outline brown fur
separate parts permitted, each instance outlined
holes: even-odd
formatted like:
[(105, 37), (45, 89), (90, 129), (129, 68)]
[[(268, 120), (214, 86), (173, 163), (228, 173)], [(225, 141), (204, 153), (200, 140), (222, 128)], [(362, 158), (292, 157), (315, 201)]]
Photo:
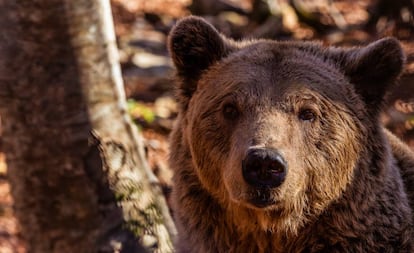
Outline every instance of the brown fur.
[[(410, 148), (394, 135), (386, 129), (384, 131), (388, 141), (391, 147), (394, 159), (395, 159), (398, 166), (401, 170), (402, 177), (404, 182), (404, 184), (409, 201), (412, 210), (414, 210), (414, 152)], [(414, 222), (414, 212), (412, 212), (413, 218)]]
[[(403, 63), (403, 54), (398, 42), (393, 39), (383, 39), (364, 48), (341, 49), (337, 48), (324, 48), (317, 43), (280, 42), (261, 40), (236, 43), (222, 36), (211, 26), (198, 18), (190, 17), (179, 22), (170, 35), (170, 52), (177, 69), (180, 111), (176, 125), (171, 136), (171, 166), (175, 171), (173, 196), (175, 217), (179, 231), (178, 252), (409, 252), (413, 251), (412, 232), (412, 212), (406, 192), (413, 189), (406, 183), (413, 182), (414, 157), (407, 149), (379, 126), (378, 117), (384, 96), (401, 71)], [(278, 151), (288, 163), (288, 170), (284, 182), (277, 188), (259, 189), (246, 183), (241, 172), (242, 162), (251, 147), (270, 148)], [(311, 122), (299, 118), (304, 109), (311, 110), (315, 117)], [(273, 203), (263, 207), (256, 207), (254, 200), (264, 198)], [(229, 104), (235, 113), (231, 118), (224, 116), (224, 109)]]

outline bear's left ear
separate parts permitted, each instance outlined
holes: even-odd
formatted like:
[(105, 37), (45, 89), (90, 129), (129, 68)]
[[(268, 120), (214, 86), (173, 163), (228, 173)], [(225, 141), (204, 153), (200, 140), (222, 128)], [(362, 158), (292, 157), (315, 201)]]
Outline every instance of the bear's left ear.
[(221, 35), (214, 27), (201, 18), (192, 16), (181, 19), (172, 30), (169, 36), (169, 51), (177, 71), (178, 77), (182, 79), (182, 83), (178, 84), (180, 85), (181, 94), (188, 98), (189, 98), (196, 89), (197, 82), (201, 74), (205, 70), (211, 65), (227, 55), (231, 52), (230, 40)]
[(402, 71), (405, 60), (404, 53), (398, 40), (391, 38), (385, 38), (372, 43), (365, 47), (355, 49), (347, 50), (344, 53), (341, 64), (344, 69), (346, 75), (354, 86), (357, 93), (359, 93), (369, 109), (375, 114), (381, 109), (381, 106), (387, 91), (391, 88)]

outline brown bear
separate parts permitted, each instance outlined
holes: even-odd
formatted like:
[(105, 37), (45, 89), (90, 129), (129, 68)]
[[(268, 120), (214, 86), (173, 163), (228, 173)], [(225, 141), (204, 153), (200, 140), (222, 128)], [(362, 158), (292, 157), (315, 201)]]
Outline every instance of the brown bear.
[(380, 126), (379, 117), (385, 94), (395, 82), (403, 68), (404, 55), (398, 41), (392, 38), (385, 38), (360, 48), (344, 48), (326, 47), (314, 42), (282, 42), (267, 40), (252, 40), (236, 42), (223, 36), (201, 18), (189, 17), (179, 21), (169, 36), (169, 50), (177, 70), (178, 100), (181, 108), (171, 138), (170, 164), (174, 171), (173, 208), (179, 235), (177, 252), (390, 252), (414, 252), (412, 212), (407, 194), (411, 186), (403, 184), (413, 180), (414, 157), (406, 147)]

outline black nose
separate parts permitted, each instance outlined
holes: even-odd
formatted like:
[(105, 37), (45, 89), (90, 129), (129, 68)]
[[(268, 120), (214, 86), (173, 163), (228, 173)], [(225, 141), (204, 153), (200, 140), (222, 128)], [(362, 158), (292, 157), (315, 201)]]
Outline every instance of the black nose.
[(245, 159), (242, 163), (242, 168), (243, 176), (246, 182), (251, 185), (257, 187), (267, 187), (274, 188), (280, 186), (283, 182), (285, 178), (287, 171), (287, 165), (280, 154), (274, 149), (255, 148), (249, 150), (247, 155)]

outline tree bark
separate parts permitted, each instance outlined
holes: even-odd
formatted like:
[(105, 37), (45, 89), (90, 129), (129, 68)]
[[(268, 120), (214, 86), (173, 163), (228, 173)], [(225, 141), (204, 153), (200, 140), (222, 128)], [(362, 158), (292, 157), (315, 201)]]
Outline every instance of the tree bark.
[(144, 157), (142, 142), (139, 134), (127, 115), (125, 98), (119, 65), (110, 11), (109, 0), (48, 0), (16, 1), (0, 0), (0, 113), (2, 117), (4, 145), (15, 206), (15, 211), (30, 252), (142, 252), (141, 244), (151, 252), (172, 252), (171, 239), (176, 233), (156, 178), (149, 169)]

